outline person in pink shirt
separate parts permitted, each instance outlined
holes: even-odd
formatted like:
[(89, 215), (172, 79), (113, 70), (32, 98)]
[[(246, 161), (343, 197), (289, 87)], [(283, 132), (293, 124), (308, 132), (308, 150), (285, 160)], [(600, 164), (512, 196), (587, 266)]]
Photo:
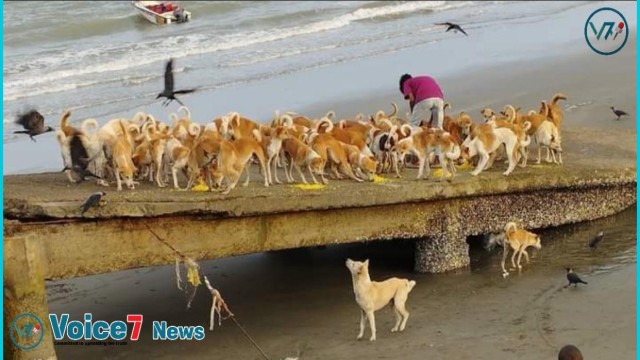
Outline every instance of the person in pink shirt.
[(403, 74), (400, 79), (400, 90), (403, 94), (405, 99), (410, 101), (411, 113), (410, 123), (415, 126), (420, 126), (421, 123), (425, 124), (430, 121), (433, 114), (437, 120), (437, 127), (443, 129), (444, 109), (444, 98), (442, 90), (436, 81), (431, 76), (419, 76), (413, 77), (409, 74)]

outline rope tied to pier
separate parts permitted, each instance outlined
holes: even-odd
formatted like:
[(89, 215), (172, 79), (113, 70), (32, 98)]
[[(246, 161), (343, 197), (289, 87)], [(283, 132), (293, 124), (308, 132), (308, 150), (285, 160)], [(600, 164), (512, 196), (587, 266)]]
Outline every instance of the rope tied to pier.
[[(176, 280), (178, 289), (187, 293), (188, 302), (187, 303), (187, 309), (189, 309), (192, 301), (195, 297), (196, 289), (201, 285), (200, 276), (201, 270), (199, 264), (191, 258), (185, 255), (161, 237), (147, 224), (145, 225), (154, 238), (170, 249), (176, 255)], [(271, 360), (262, 349), (239, 323), (231, 311), (218, 290), (212, 287), (207, 276), (203, 274), (204, 283), (212, 296), (212, 303), (210, 313), (210, 325), (209, 330), (213, 332), (215, 321), (215, 314), (218, 313), (218, 323), (221, 327), (221, 321), (230, 318), (241, 331), (244, 335), (260, 353), (266, 360)], [(182, 281), (180, 274), (180, 264), (181, 260), (185, 266), (187, 271), (187, 283), (193, 285), (193, 291), (188, 291), (187, 286), (181, 287)], [(226, 317), (222, 317), (222, 309), (227, 313)]]

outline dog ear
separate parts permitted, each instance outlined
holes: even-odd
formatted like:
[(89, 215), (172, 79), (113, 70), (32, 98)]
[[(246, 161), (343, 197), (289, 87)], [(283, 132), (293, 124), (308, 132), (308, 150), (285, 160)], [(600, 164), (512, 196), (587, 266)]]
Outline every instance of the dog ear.
[(369, 268), (368, 267), (369, 263), (369, 259), (366, 259), (363, 263), (363, 267)]

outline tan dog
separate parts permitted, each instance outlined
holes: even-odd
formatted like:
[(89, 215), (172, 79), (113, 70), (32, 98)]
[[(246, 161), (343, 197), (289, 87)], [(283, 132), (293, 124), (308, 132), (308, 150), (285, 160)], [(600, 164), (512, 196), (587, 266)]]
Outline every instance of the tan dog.
[(324, 179), (324, 169), (326, 162), (321, 156), (308, 145), (296, 138), (289, 138), (284, 140), (282, 145), (284, 153), (289, 165), (289, 168), (285, 167), (285, 174), (289, 183), (295, 182), (292, 175), (292, 168), (296, 168), (303, 182), (307, 184), (306, 178), (301, 170), (302, 166), (306, 167), (311, 175), (313, 182), (317, 184), (318, 182), (313, 173), (315, 173), (321, 176), (324, 184), (326, 183), (326, 179)]
[(493, 121), (476, 126), (472, 136), (468, 138), (464, 141), (462, 146), (464, 150), (465, 158), (471, 158), (478, 154), (480, 158), (477, 166), (470, 174), (476, 176), (488, 167), (493, 160), (496, 151), (500, 146), (504, 144), (506, 153), (508, 158), (508, 169), (502, 174), (508, 176), (514, 169), (516, 165), (515, 157), (519, 140), (515, 133), (511, 130), (507, 128), (498, 128)]
[(342, 142), (342, 146), (346, 154), (350, 164), (355, 173), (361, 178), (365, 180), (374, 181), (375, 176), (377, 167), (377, 162), (374, 156), (364, 156), (361, 152), (356, 146), (343, 143)]
[(376, 329), (374, 313), (388, 305), (392, 304), (396, 318), (395, 326), (391, 330), (391, 332), (404, 331), (410, 313), (405, 309), (405, 304), (411, 291), (416, 284), (414, 280), (403, 279), (394, 277), (381, 282), (371, 281), (369, 274), (369, 259), (362, 262), (346, 259), (346, 266), (351, 273), (354, 293), (356, 301), (361, 309), (360, 330), (357, 339), (361, 339), (364, 335), (365, 323), (365, 319), (368, 319), (371, 331), (370, 341), (376, 341)]
[[(336, 166), (345, 174), (350, 178), (358, 182), (362, 182), (363, 180), (357, 177), (354, 173), (349, 163), (349, 161), (341, 145), (342, 143), (329, 134), (322, 134), (312, 133), (308, 139), (312, 149), (318, 153), (325, 163), (329, 162), (335, 176), (339, 179), (342, 178), (337, 171)], [(326, 180), (323, 175), (323, 182), (326, 183)]]
[(120, 135), (114, 137), (108, 134), (105, 142), (111, 147), (112, 157), (112, 165), (117, 183), (117, 191), (122, 191), (122, 179), (124, 179), (125, 183), (129, 189), (135, 189), (134, 174), (136, 169), (132, 159), (133, 150), (129, 133), (126, 130), (124, 122), (120, 122), (121, 131)]
[(333, 123), (326, 117), (317, 122), (316, 131), (319, 133), (323, 133), (321, 130), (324, 125), (324, 132), (332, 135), (337, 140), (346, 144), (352, 145), (356, 146), (363, 155), (368, 156), (373, 156), (373, 154), (367, 146), (366, 136), (363, 136), (362, 133), (353, 127), (346, 129), (335, 127)]
[[(547, 155), (551, 154), (551, 159), (547, 157), (547, 162), (551, 162), (552, 157), (554, 163), (558, 164), (562, 164), (562, 155), (561, 138), (558, 130), (553, 121), (545, 120), (538, 128), (535, 134), (535, 137), (537, 145), (537, 159), (536, 163), (540, 165), (541, 159), (541, 148), (544, 147), (547, 149)], [(556, 159), (556, 154), (558, 155), (558, 159)]]
[(217, 165), (214, 171), (214, 181), (218, 187), (221, 187), (223, 179), (227, 179), (228, 183), (227, 188), (221, 193), (228, 194), (237, 184), (241, 174), (246, 168), (247, 172), (247, 177), (243, 186), (247, 186), (250, 180), (250, 170), (247, 165), (253, 156), (257, 157), (261, 171), (264, 176), (264, 187), (269, 186), (265, 155), (261, 145), (254, 137), (246, 137), (238, 139), (233, 142), (226, 140), (220, 141), (220, 151), (217, 158)]
[[(507, 276), (509, 274), (505, 268), (505, 263), (510, 247), (513, 252), (511, 259), (512, 267), (520, 269), (522, 268), (520, 264), (522, 255), (524, 255), (527, 263), (529, 263), (529, 257), (526, 251), (527, 247), (533, 247), (540, 250), (541, 248), (540, 236), (523, 229), (518, 229), (516, 223), (510, 222), (505, 225), (504, 234), (505, 240), (503, 244), (503, 257), (501, 262), (501, 266), (503, 271), (503, 276)], [(517, 264), (514, 261), (516, 255), (518, 255)]]
[(259, 129), (259, 125), (256, 122), (245, 117), (240, 116), (237, 112), (232, 112), (228, 114), (229, 123), (228, 130), (234, 139), (249, 138), (253, 137), (253, 130)]
[(548, 108), (547, 116), (553, 123), (560, 132), (563, 120), (563, 111), (561, 107), (557, 104), (559, 100), (567, 100), (567, 98), (564, 94), (560, 93), (556, 93), (552, 98), (551, 102)]

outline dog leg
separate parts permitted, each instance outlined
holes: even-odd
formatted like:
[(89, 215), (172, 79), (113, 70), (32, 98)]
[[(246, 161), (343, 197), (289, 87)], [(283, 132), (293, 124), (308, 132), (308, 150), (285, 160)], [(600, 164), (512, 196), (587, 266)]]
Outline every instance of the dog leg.
[(361, 313), (360, 324), (360, 329), (359, 333), (357, 337), (358, 340), (362, 338), (364, 334), (366, 317), (366, 314), (363, 309), (359, 312)]
[[(546, 151), (546, 162), (549, 163), (553, 160), (551, 160), (552, 151), (547, 146)], [(555, 163), (555, 160), (554, 161)]]
[(505, 268), (505, 264), (507, 256), (508, 256), (509, 246), (506, 242), (504, 245), (503, 243), (503, 254), (501, 263), (501, 267), (503, 272), (503, 275), (508, 275), (508, 273)]
[(396, 319), (395, 325), (394, 326), (391, 330), (392, 333), (397, 332), (399, 328), (400, 324), (402, 320), (402, 317), (396, 306), (394, 304), (394, 312)]
[(404, 299), (405, 300), (399, 301), (400, 299), (396, 300), (396, 306), (397, 310), (402, 316), (403, 317), (402, 322), (399, 329), (401, 332), (404, 331), (407, 322), (409, 317), (409, 312), (406, 310), (405, 305), (406, 298), (408, 294), (404, 295)]
[(401, 176), (399, 170), (398, 162), (398, 157), (397, 153), (393, 152), (392, 155), (392, 159), (394, 166), (394, 171), (395, 173), (397, 178), (401, 178)]
[(473, 176), (477, 176), (485, 167), (489, 159), (489, 157), (487, 153), (486, 152), (482, 152), (478, 155), (480, 156), (480, 160), (475, 170), (471, 172), (472, 177)]
[(295, 167), (298, 173), (302, 179), (302, 180), (304, 184), (309, 184), (304, 176), (303, 172), (301, 170), (299, 165), (295, 164)]
[(314, 175), (314, 174), (311, 168), (310, 163), (309, 165), (308, 163), (307, 168), (311, 176), (314, 183), (314, 184), (318, 184), (318, 182)]
[[(284, 166), (286, 177), (287, 175), (287, 180), (289, 183), (293, 183), (294, 181), (293, 177), (292, 176), (292, 172), (294, 164), (293, 163), (293, 158), (290, 158), (289, 161), (289, 167)], [(288, 168), (288, 172), (287, 170)]]
[(539, 143), (536, 138), (537, 153), (537, 157), (536, 164), (540, 164), (541, 162), (541, 148), (540, 143)]
[(423, 174), (425, 165), (426, 164), (424, 163), (429, 161), (424, 157), (420, 156), (419, 159), (418, 173), (417, 178), (418, 180), (422, 179)]
[(118, 172), (116, 168), (115, 174), (117, 183), (117, 191), (122, 191), (122, 182), (119, 171)]
[(517, 268), (515, 261), (515, 256), (519, 254), (519, 247), (518, 249), (514, 249), (514, 251), (511, 258), (512, 268)]
[(521, 253), (525, 256), (526, 263), (529, 264), (529, 257), (527, 252), (526, 249), (522, 249)]
[(178, 170), (174, 165), (171, 170), (173, 178), (174, 189), (176, 189), (181, 190), (181, 189), (178, 184), (177, 176), (177, 172)]
[(376, 340), (376, 333), (375, 318), (374, 311), (372, 310), (367, 312), (367, 316), (369, 320), (369, 324), (371, 329), (371, 336), (369, 340), (370, 341), (372, 342)]
[(247, 176), (245, 181), (242, 186), (245, 187), (246, 187), (249, 185), (250, 177), (250, 163), (249, 161), (246, 165), (245, 163), (245, 168)]
[(503, 173), (504, 176), (508, 176), (515, 168), (516, 167), (516, 163), (514, 159), (514, 155), (513, 148), (512, 146), (511, 148), (508, 152), (507, 150), (507, 155), (509, 163), (508, 169)]

